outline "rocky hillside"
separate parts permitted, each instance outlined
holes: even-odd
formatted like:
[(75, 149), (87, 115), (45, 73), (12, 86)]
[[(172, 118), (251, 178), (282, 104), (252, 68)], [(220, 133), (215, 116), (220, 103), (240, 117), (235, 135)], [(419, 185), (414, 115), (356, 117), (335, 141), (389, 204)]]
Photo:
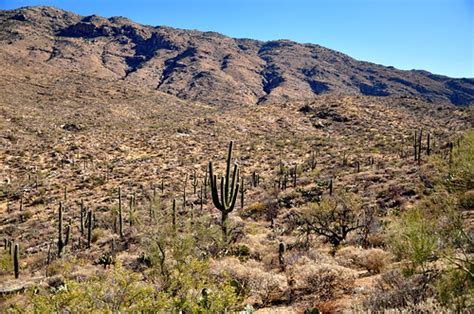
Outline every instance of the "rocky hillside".
[(406, 96), (420, 98), (425, 101), (451, 103), (457, 105), (467, 105), (474, 102), (474, 79), (454, 79), (421, 71), (404, 71), (367, 62), (359, 61), (341, 53), (313, 44), (301, 44), (286, 40), (264, 42), (255, 40), (230, 38), (217, 33), (175, 29), (170, 27), (141, 25), (122, 17), (105, 18), (96, 16), (83, 16), (49, 7), (30, 7), (0, 12), (0, 66), (27, 67), (32, 64), (41, 65), (66, 77), (70, 74), (91, 76), (108, 80), (120, 80), (144, 88), (161, 91), (184, 99), (213, 104), (255, 104), (309, 99), (321, 94), (382, 96)]

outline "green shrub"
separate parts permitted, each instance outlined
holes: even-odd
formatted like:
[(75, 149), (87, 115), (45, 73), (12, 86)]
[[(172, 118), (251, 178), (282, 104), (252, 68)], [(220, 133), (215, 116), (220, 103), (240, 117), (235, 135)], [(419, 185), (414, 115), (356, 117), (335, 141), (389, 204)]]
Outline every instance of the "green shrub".
[(410, 263), (408, 267), (410, 271), (415, 271), (417, 267), (424, 267), (427, 262), (432, 258), (436, 249), (437, 238), (434, 232), (433, 223), (424, 217), (422, 211), (416, 207), (402, 214), (399, 220), (395, 222), (391, 225), (389, 238), (391, 246), (395, 255), (399, 258), (408, 260)]

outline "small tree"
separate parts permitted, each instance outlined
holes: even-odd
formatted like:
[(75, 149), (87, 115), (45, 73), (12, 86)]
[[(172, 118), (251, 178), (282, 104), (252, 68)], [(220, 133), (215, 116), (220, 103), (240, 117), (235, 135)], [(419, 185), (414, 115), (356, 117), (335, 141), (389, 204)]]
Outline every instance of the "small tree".
[(368, 219), (364, 219), (364, 212), (361, 200), (355, 193), (340, 193), (330, 198), (325, 198), (318, 203), (313, 203), (300, 217), (307, 228), (316, 234), (325, 237), (333, 246), (334, 250), (345, 240), (349, 233), (363, 227), (364, 223)]

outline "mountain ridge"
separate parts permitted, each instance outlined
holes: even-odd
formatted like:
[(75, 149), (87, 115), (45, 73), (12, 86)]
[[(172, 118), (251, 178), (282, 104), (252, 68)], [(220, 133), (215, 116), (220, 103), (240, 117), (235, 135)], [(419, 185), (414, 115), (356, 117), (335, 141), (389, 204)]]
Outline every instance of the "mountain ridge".
[(21, 56), (19, 64), (31, 62), (47, 63), (63, 71), (67, 69), (135, 83), (188, 100), (212, 104), (259, 104), (267, 102), (282, 102), (308, 99), (324, 94), (415, 97), (430, 102), (451, 103), (457, 105), (468, 105), (474, 102), (474, 78), (451, 78), (421, 70), (402, 70), (364, 61), (359, 61), (343, 53), (310, 43), (299, 43), (284, 39), (269, 41), (241, 38), (232, 38), (218, 33), (179, 29), (166, 26), (153, 26), (143, 25), (122, 17), (83, 16), (56, 8), (42, 6), (0, 11), (0, 42), (6, 42), (1, 51)]

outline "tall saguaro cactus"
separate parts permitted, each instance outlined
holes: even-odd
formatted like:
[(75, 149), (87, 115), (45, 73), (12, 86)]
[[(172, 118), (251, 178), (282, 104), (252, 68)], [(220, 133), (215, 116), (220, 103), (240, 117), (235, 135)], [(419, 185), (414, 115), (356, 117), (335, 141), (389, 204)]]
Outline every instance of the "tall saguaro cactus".
[(212, 161), (209, 162), (209, 174), (211, 189), (213, 204), (221, 213), (221, 226), (224, 242), (227, 242), (228, 230), (227, 225), (228, 215), (232, 212), (235, 207), (237, 197), (239, 189), (239, 172), (238, 165), (234, 163), (233, 172), (231, 170), (232, 165), (231, 165), (233, 141), (231, 141), (229, 145), (226, 167), (226, 173), (225, 177), (221, 177), (220, 186), (220, 198), (219, 195), (219, 189), (217, 183), (217, 176), (214, 175)]
[(57, 241), (58, 249), (58, 258), (60, 258), (62, 254), (62, 252), (64, 248), (68, 243), (70, 238), (71, 229), (71, 225), (70, 221), (69, 223), (66, 227), (66, 234), (64, 237), (63, 230), (63, 206), (62, 202), (60, 202), (58, 214), (58, 243)]

